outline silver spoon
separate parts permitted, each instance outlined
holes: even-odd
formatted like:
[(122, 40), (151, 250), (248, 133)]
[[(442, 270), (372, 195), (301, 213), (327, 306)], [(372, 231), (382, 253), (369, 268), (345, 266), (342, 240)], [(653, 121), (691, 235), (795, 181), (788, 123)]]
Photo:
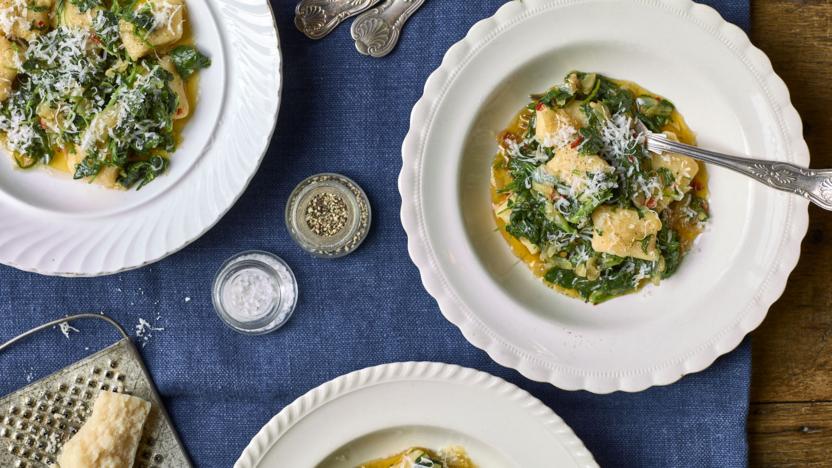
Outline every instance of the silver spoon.
[(378, 2), (380, 0), (301, 0), (295, 8), (295, 26), (308, 37), (315, 40), (325, 37), (343, 21), (366, 10)]
[(783, 162), (753, 159), (723, 154), (688, 145), (670, 140), (663, 135), (650, 132), (639, 122), (636, 127), (646, 135), (648, 150), (656, 153), (671, 152), (680, 154), (736, 171), (752, 178), (772, 188), (802, 196), (823, 209), (832, 211), (832, 169), (810, 169)]
[(393, 50), (397, 42), (404, 23), (421, 7), (425, 0), (385, 0), (380, 5), (364, 13), (353, 22), (351, 32), (358, 51), (363, 54), (378, 58), (385, 56)]

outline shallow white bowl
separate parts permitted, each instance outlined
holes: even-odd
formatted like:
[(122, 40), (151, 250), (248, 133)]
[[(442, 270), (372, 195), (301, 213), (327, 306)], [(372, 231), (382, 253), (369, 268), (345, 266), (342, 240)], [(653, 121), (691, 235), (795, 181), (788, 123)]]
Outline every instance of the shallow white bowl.
[(140, 190), (116, 191), (72, 180), (69, 175), (46, 169), (18, 170), (9, 155), (0, 154), (0, 262), (20, 269), (49, 275), (98, 276), (147, 265), (177, 251), (203, 234), (215, 224), (240, 196), (257, 170), (271, 138), (276, 122), (280, 99), (282, 64), (275, 21), (269, 3), (264, 0), (198, 0), (187, 2), (196, 45), (212, 59), (212, 66), (200, 72), (198, 103), (193, 116), (183, 131), (183, 142), (172, 156), (168, 173)]
[(451, 47), (439, 69), (428, 79), (424, 95), (413, 110), (410, 131), (403, 145), (403, 168), (398, 182), (402, 198), (402, 220), (408, 235), (410, 256), (419, 268), (426, 288), (437, 300), (444, 315), (461, 329), (466, 338), (501, 364), (517, 369), (528, 377), (567, 389), (585, 389), (593, 392), (636, 391), (676, 381), (685, 374), (705, 369), (720, 355), (736, 347), (743, 337), (762, 321), (770, 305), (779, 297), (797, 260), (808, 221), (806, 200), (769, 189), (721, 168), (709, 166), (713, 220), (675, 276), (656, 287), (594, 307), (552, 292), (511, 253), (491, 214), (489, 191), (490, 166), (497, 149), (494, 137), (528, 101), (528, 94), (549, 88), (573, 68), (634, 81), (674, 101), (704, 148), (809, 166), (809, 157), (799, 117), (790, 102), (788, 91), (762, 52), (752, 46), (742, 30), (724, 21), (713, 9), (685, 0), (526, 0), (509, 2), (494, 16), (475, 25), (464, 40)]
[(352, 468), (365, 461), (391, 455), (413, 446), (441, 449), (450, 445), (463, 445), (478, 467), (493, 468), (548, 466), (590, 468), (599, 466), (570, 428), (546, 406), (523, 390), (503, 380), (480, 371), (440, 363), (408, 362), (381, 365), (346, 374), (311, 390), (278, 413), (254, 438), (236, 463), (235, 468), (307, 467), (330, 468)]

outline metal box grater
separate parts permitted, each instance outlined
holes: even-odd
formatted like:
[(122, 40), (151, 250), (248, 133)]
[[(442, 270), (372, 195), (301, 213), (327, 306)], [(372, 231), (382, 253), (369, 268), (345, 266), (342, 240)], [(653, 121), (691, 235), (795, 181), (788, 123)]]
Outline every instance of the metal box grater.
[(55, 373), (33, 383), (0, 399), (0, 467), (48, 467), (55, 463), (61, 448), (66, 441), (79, 430), (90, 413), (95, 399), (102, 390), (130, 394), (151, 402), (152, 407), (144, 426), (142, 439), (138, 448), (134, 468), (191, 467), (187, 454), (172, 425), (139, 354), (122, 328), (114, 321), (104, 316), (93, 314), (81, 314), (49, 323), (28, 332), (1, 346), (0, 350), (33, 333), (61, 323), (82, 318), (96, 318), (104, 320), (115, 326), (123, 336), (121, 340)]

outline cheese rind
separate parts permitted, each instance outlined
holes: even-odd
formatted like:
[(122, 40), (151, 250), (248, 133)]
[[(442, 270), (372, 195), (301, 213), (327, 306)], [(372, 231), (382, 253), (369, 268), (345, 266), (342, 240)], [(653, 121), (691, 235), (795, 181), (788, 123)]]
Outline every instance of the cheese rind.
[(94, 403), (92, 413), (81, 428), (64, 446), (57, 460), (59, 468), (122, 468), (132, 466), (141, 437), (144, 424), (152, 405), (143, 399), (123, 394), (102, 391)]

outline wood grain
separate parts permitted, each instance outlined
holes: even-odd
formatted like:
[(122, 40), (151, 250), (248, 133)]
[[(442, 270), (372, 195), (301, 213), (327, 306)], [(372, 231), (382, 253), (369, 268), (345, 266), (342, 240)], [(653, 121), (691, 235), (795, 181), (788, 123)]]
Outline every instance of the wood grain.
[[(832, 227), (832, 214), (813, 207), (810, 211), (810, 228), (802, 248), (801, 261), (791, 276), (784, 294), (771, 310), (765, 322), (753, 335), (753, 374), (751, 398), (752, 404), (748, 423), (751, 466), (779, 467), (802, 466), (832, 466), (832, 239), (826, 237)], [(828, 147), (832, 137), (832, 89), (827, 78), (832, 70), (832, 1), (752, 0), (753, 10), (752, 40), (770, 57), (775, 69), (788, 85), (795, 105), (804, 120), (805, 135), (811, 151), (813, 167), (832, 167), (832, 152)]]

